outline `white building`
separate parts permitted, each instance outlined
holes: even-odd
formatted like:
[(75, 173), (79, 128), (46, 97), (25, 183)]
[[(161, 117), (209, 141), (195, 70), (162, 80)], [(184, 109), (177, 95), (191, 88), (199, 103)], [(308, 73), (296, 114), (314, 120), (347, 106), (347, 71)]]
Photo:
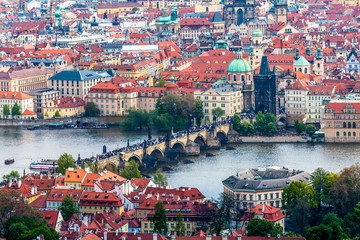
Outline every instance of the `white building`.
[[(21, 92), (1, 91), (0, 92), (0, 117), (3, 118), (5, 117), (10, 118), (12, 109), (13, 107), (16, 103), (19, 105), (20, 109), (20, 113), (24, 113), (26, 109), (27, 110), (33, 111), (34, 109), (33, 101), (33, 97), (25, 93)], [(4, 116), (4, 112), (3, 112), (5, 104), (9, 107), (10, 111), (10, 116)], [(18, 117), (21, 118), (21, 116)]]
[(360, 72), (360, 63), (358, 59), (357, 58), (357, 54), (355, 50), (354, 45), (352, 49), (352, 50), (349, 55), (346, 61), (346, 65), (345, 70), (346, 73), (359, 72)]
[(320, 123), (321, 121), (321, 115), (322, 109), (326, 103), (326, 102), (330, 100), (335, 91), (336, 87), (334, 86), (317, 85), (313, 86), (307, 86), (308, 90), (306, 98), (306, 122), (309, 123)]

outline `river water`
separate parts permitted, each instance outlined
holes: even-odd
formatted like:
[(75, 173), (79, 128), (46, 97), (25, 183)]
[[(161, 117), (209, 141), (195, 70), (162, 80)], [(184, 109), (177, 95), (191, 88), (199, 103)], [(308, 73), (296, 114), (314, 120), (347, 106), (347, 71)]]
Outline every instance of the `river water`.
[[(199, 157), (185, 158), (192, 160), (194, 164), (179, 164), (172, 167), (175, 171), (166, 173), (171, 187), (188, 186), (197, 187), (208, 199), (217, 198), (222, 189), (222, 181), (237, 172), (251, 167), (282, 166), (304, 170), (310, 172), (319, 167), (338, 173), (342, 168), (347, 167), (359, 160), (360, 152), (360, 144), (302, 144), (298, 143), (290, 144), (273, 144), (259, 143), (257, 144), (234, 144), (235, 150), (226, 150), (212, 151), (216, 156), (207, 158), (204, 153)], [(147, 138), (147, 133), (122, 132), (119, 128), (99, 129), (76, 129), (54, 130), (39, 130), (31, 131), (17, 127), (7, 128), (1, 127), (0, 132), (0, 176), (8, 173), (12, 170), (17, 170), (22, 174), (25, 168), (27, 173), (30, 162), (44, 158), (56, 159), (64, 152), (71, 153), (76, 159), (78, 154), (83, 158), (101, 153), (103, 145), (107, 145), (107, 151), (126, 145), (129, 138), (131, 144), (142, 141)], [(15, 163), (11, 165), (4, 165), (4, 158), (15, 158)]]

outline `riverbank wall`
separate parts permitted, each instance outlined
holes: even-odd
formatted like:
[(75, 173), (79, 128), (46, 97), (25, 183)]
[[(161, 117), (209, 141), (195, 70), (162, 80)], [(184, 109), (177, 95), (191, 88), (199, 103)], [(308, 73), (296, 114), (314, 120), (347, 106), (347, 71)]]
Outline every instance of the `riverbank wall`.
[(71, 121), (74, 123), (78, 122), (85, 123), (106, 123), (111, 126), (119, 126), (121, 121), (125, 118), (122, 116), (108, 116), (104, 117), (84, 117), (62, 118), (40, 119), (31, 120), (31, 119), (27, 120), (17, 119), (0, 119), (0, 127), (17, 126), (31, 126), (35, 125), (46, 126), (50, 124), (67, 122)]
[(323, 139), (319, 139), (314, 141), (311, 137), (303, 136), (276, 136), (272, 137), (258, 136), (245, 136), (233, 135), (229, 135), (228, 138), (228, 142), (226, 143), (297, 143), (318, 142), (324, 142), (324, 140)]

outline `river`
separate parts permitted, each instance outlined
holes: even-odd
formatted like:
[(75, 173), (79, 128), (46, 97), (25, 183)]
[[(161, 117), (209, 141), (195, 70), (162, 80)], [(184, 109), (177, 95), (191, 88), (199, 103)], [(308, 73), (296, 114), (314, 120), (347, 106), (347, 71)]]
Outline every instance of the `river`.
[[(222, 181), (237, 172), (251, 167), (282, 166), (304, 170), (310, 172), (319, 167), (338, 173), (342, 168), (347, 167), (358, 161), (360, 154), (360, 144), (302, 144), (298, 143), (290, 144), (262, 144), (234, 144), (235, 150), (227, 150), (211, 151), (217, 156), (207, 157), (203, 154), (199, 157), (186, 158), (195, 162), (191, 164), (179, 164), (172, 167), (175, 171), (166, 173), (171, 187), (188, 186), (197, 187), (208, 199), (217, 198), (222, 189)], [(12, 127), (2, 128), (0, 130), (0, 176), (8, 173), (12, 170), (16, 170), (22, 174), (23, 170), (29, 171), (28, 167), (31, 161), (39, 160), (43, 158), (56, 159), (64, 152), (70, 153), (76, 158), (78, 154), (83, 158), (101, 153), (103, 145), (107, 145), (107, 151), (126, 145), (129, 138), (130, 144), (142, 141), (148, 137), (146, 132), (138, 133), (121, 131), (117, 128), (101, 129), (76, 129), (54, 130), (40, 130), (30, 131), (25, 129)], [(7, 158), (16, 158), (14, 164), (6, 166), (3, 161)]]

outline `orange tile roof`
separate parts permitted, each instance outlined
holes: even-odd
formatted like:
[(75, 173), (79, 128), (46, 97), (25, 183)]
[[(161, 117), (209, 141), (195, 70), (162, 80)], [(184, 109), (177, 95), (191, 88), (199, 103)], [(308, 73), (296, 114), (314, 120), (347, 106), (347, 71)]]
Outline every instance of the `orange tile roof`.
[(86, 175), (87, 174), (85, 170), (83, 169), (74, 169), (70, 171), (69, 169), (70, 168), (66, 169), (65, 178), (65, 182), (74, 182), (81, 183)]
[(20, 100), (33, 98), (33, 97), (25, 93), (21, 92), (2, 91), (0, 91), (0, 99), (15, 99)]
[(100, 178), (101, 176), (99, 174), (95, 173), (88, 173), (85, 178), (84, 183), (83, 181), (82, 186), (88, 186), (93, 187), (96, 180)]

